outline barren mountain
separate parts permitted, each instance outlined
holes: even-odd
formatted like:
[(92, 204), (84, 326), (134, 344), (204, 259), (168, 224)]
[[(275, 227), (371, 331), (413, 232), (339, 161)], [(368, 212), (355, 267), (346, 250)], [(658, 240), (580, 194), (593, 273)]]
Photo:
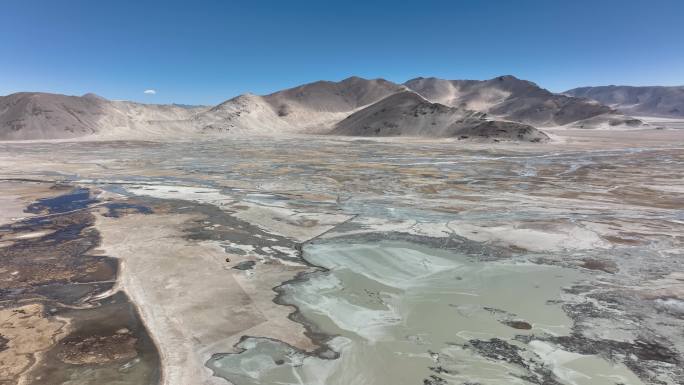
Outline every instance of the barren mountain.
[[(262, 96), (244, 94), (212, 107), (193, 107), (177, 105), (154, 105), (104, 99), (96, 95), (72, 96), (42, 93), (18, 93), (0, 98), (0, 140), (72, 138), (86, 136), (109, 139), (190, 137), (204, 133), (216, 135), (229, 134), (328, 133), (334, 128), (337, 133), (369, 135), (365, 127), (371, 127), (381, 135), (415, 135), (454, 136), (476, 119), (483, 120), (476, 125), (467, 126), (477, 131), (463, 136), (493, 136), (515, 138), (523, 127), (510, 123), (516, 122), (539, 127), (564, 126), (594, 128), (598, 127), (639, 126), (641, 121), (621, 115), (596, 101), (554, 94), (531, 83), (508, 75), (485, 81), (416, 78), (401, 85), (381, 79), (348, 78), (339, 82), (319, 81)], [(536, 136), (524, 134), (525, 140), (535, 140)], [(364, 125), (356, 127), (351, 126), (358, 121)], [(393, 128), (384, 123), (399, 125)], [(485, 119), (483, 113), (494, 119)], [(400, 118), (389, 113), (399, 113)], [(376, 111), (378, 104), (383, 111)], [(410, 117), (416, 111), (418, 116)]]
[(4, 140), (72, 138), (95, 134), (114, 137), (120, 134), (175, 129), (179, 129), (189, 117), (198, 110), (169, 105), (152, 105), (121, 101), (110, 101), (93, 94), (87, 94), (83, 96), (69, 96), (56, 94), (23, 92), (0, 97), (0, 139)]
[(469, 80), (447, 80), (435, 78), (418, 78), (407, 81), (405, 85), (431, 101), (454, 107), (460, 107), (487, 113), (497, 117), (542, 127), (560, 126), (569, 125), (590, 128), (605, 124), (612, 126), (638, 123), (632, 119), (621, 115), (611, 108), (596, 102), (553, 93), (531, 82), (519, 79), (513, 76), (502, 76), (485, 81)]
[(81, 97), (42, 93), (17, 93), (0, 98), (0, 138), (7, 139), (70, 138), (94, 133), (99, 121), (105, 117), (106, 102), (101, 98), (91, 94)]
[(267, 101), (261, 96), (250, 94), (244, 94), (226, 101), (214, 107), (200, 113), (192, 117), (191, 125), (204, 132), (257, 133), (269, 134), (267, 133), (289, 132), (294, 129), (285, 121), (279, 117), (277, 113)]
[(565, 94), (575, 97), (586, 98), (591, 99), (616, 109), (623, 113), (638, 116), (649, 116), (679, 118), (684, 117), (684, 86), (669, 87), (659, 86), (646, 86), (642, 87), (626, 86), (611, 86), (586, 87), (576, 88), (565, 92)]
[(392, 95), (368, 107), (354, 113), (337, 124), (332, 131), (333, 134), (342, 135), (365, 136), (414, 136), (437, 137), (480, 138), (490, 138), (500, 140), (518, 140), (538, 142), (549, 140), (545, 134), (531, 126), (515, 122), (486, 120), (486, 114), (461, 108), (450, 107), (442, 104), (430, 102), (413, 91), (404, 91)]
[(324, 132), (334, 124), (359, 108), (366, 106), (394, 93), (402, 91), (406, 87), (381, 79), (365, 79), (357, 77), (351, 77), (338, 82), (320, 81), (277, 92), (263, 96), (245, 94), (229, 100), (197, 116), (195, 120), (201, 129), (240, 132), (246, 131), (262, 133), (285, 132)]

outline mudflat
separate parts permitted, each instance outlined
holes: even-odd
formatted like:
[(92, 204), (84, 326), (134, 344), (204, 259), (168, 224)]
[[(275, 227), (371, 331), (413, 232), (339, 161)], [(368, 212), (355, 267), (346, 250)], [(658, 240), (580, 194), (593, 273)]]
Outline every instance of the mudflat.
[(463, 384), (676, 384), (684, 382), (684, 177), (684, 130), (597, 131), (549, 129), (549, 143), (487, 143), (409, 138), (357, 138), (326, 136), (238, 137), (207, 141), (148, 142), (134, 141), (0, 143), (0, 383), (238, 384), (285, 383)]

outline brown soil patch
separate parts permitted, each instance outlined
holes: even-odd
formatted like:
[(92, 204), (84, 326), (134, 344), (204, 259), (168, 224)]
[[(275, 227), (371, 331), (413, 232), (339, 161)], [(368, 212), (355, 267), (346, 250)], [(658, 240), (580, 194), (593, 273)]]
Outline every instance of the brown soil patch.
[(78, 365), (83, 364), (98, 364), (131, 359), (136, 357), (137, 353), (135, 348), (136, 338), (132, 336), (128, 330), (123, 330), (112, 335), (100, 336), (91, 336), (83, 338), (74, 338), (66, 339), (60, 342), (60, 351), (57, 355), (60, 360), (65, 363)]

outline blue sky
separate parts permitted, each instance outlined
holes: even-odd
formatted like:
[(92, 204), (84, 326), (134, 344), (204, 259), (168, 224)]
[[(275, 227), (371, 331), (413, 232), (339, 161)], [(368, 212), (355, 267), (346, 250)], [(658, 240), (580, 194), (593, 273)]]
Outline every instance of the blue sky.
[[(533, 81), (555, 92), (583, 85), (625, 84), (632, 85), (684, 85), (684, 0), (635, 0), (533, 0), (371, 1), (256, 1), (133, 1), (19, 0), (3, 2), (0, 12), (0, 95), (20, 91), (42, 91), (75, 94), (94, 92), (111, 99), (125, 99), (156, 103), (214, 104), (246, 91), (261, 94), (319, 79), (338, 80), (353, 75), (401, 82), (420, 75), (455, 79), (485, 79), (508, 73)], [(143, 93), (146, 89), (155, 89), (157, 94)]]

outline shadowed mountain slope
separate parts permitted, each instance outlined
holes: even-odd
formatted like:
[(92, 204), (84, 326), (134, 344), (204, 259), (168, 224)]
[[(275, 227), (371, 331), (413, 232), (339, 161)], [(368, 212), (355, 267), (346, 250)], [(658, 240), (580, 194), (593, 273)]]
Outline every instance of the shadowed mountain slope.
[(433, 137), (488, 138), (500, 140), (517, 140), (537, 142), (549, 140), (545, 134), (531, 126), (515, 122), (487, 120), (484, 113), (446, 106), (442, 104), (430, 102), (415, 92), (405, 91), (390, 96), (368, 107), (356, 112), (337, 124), (332, 131), (333, 134), (342, 135), (365, 136), (412, 136)]

